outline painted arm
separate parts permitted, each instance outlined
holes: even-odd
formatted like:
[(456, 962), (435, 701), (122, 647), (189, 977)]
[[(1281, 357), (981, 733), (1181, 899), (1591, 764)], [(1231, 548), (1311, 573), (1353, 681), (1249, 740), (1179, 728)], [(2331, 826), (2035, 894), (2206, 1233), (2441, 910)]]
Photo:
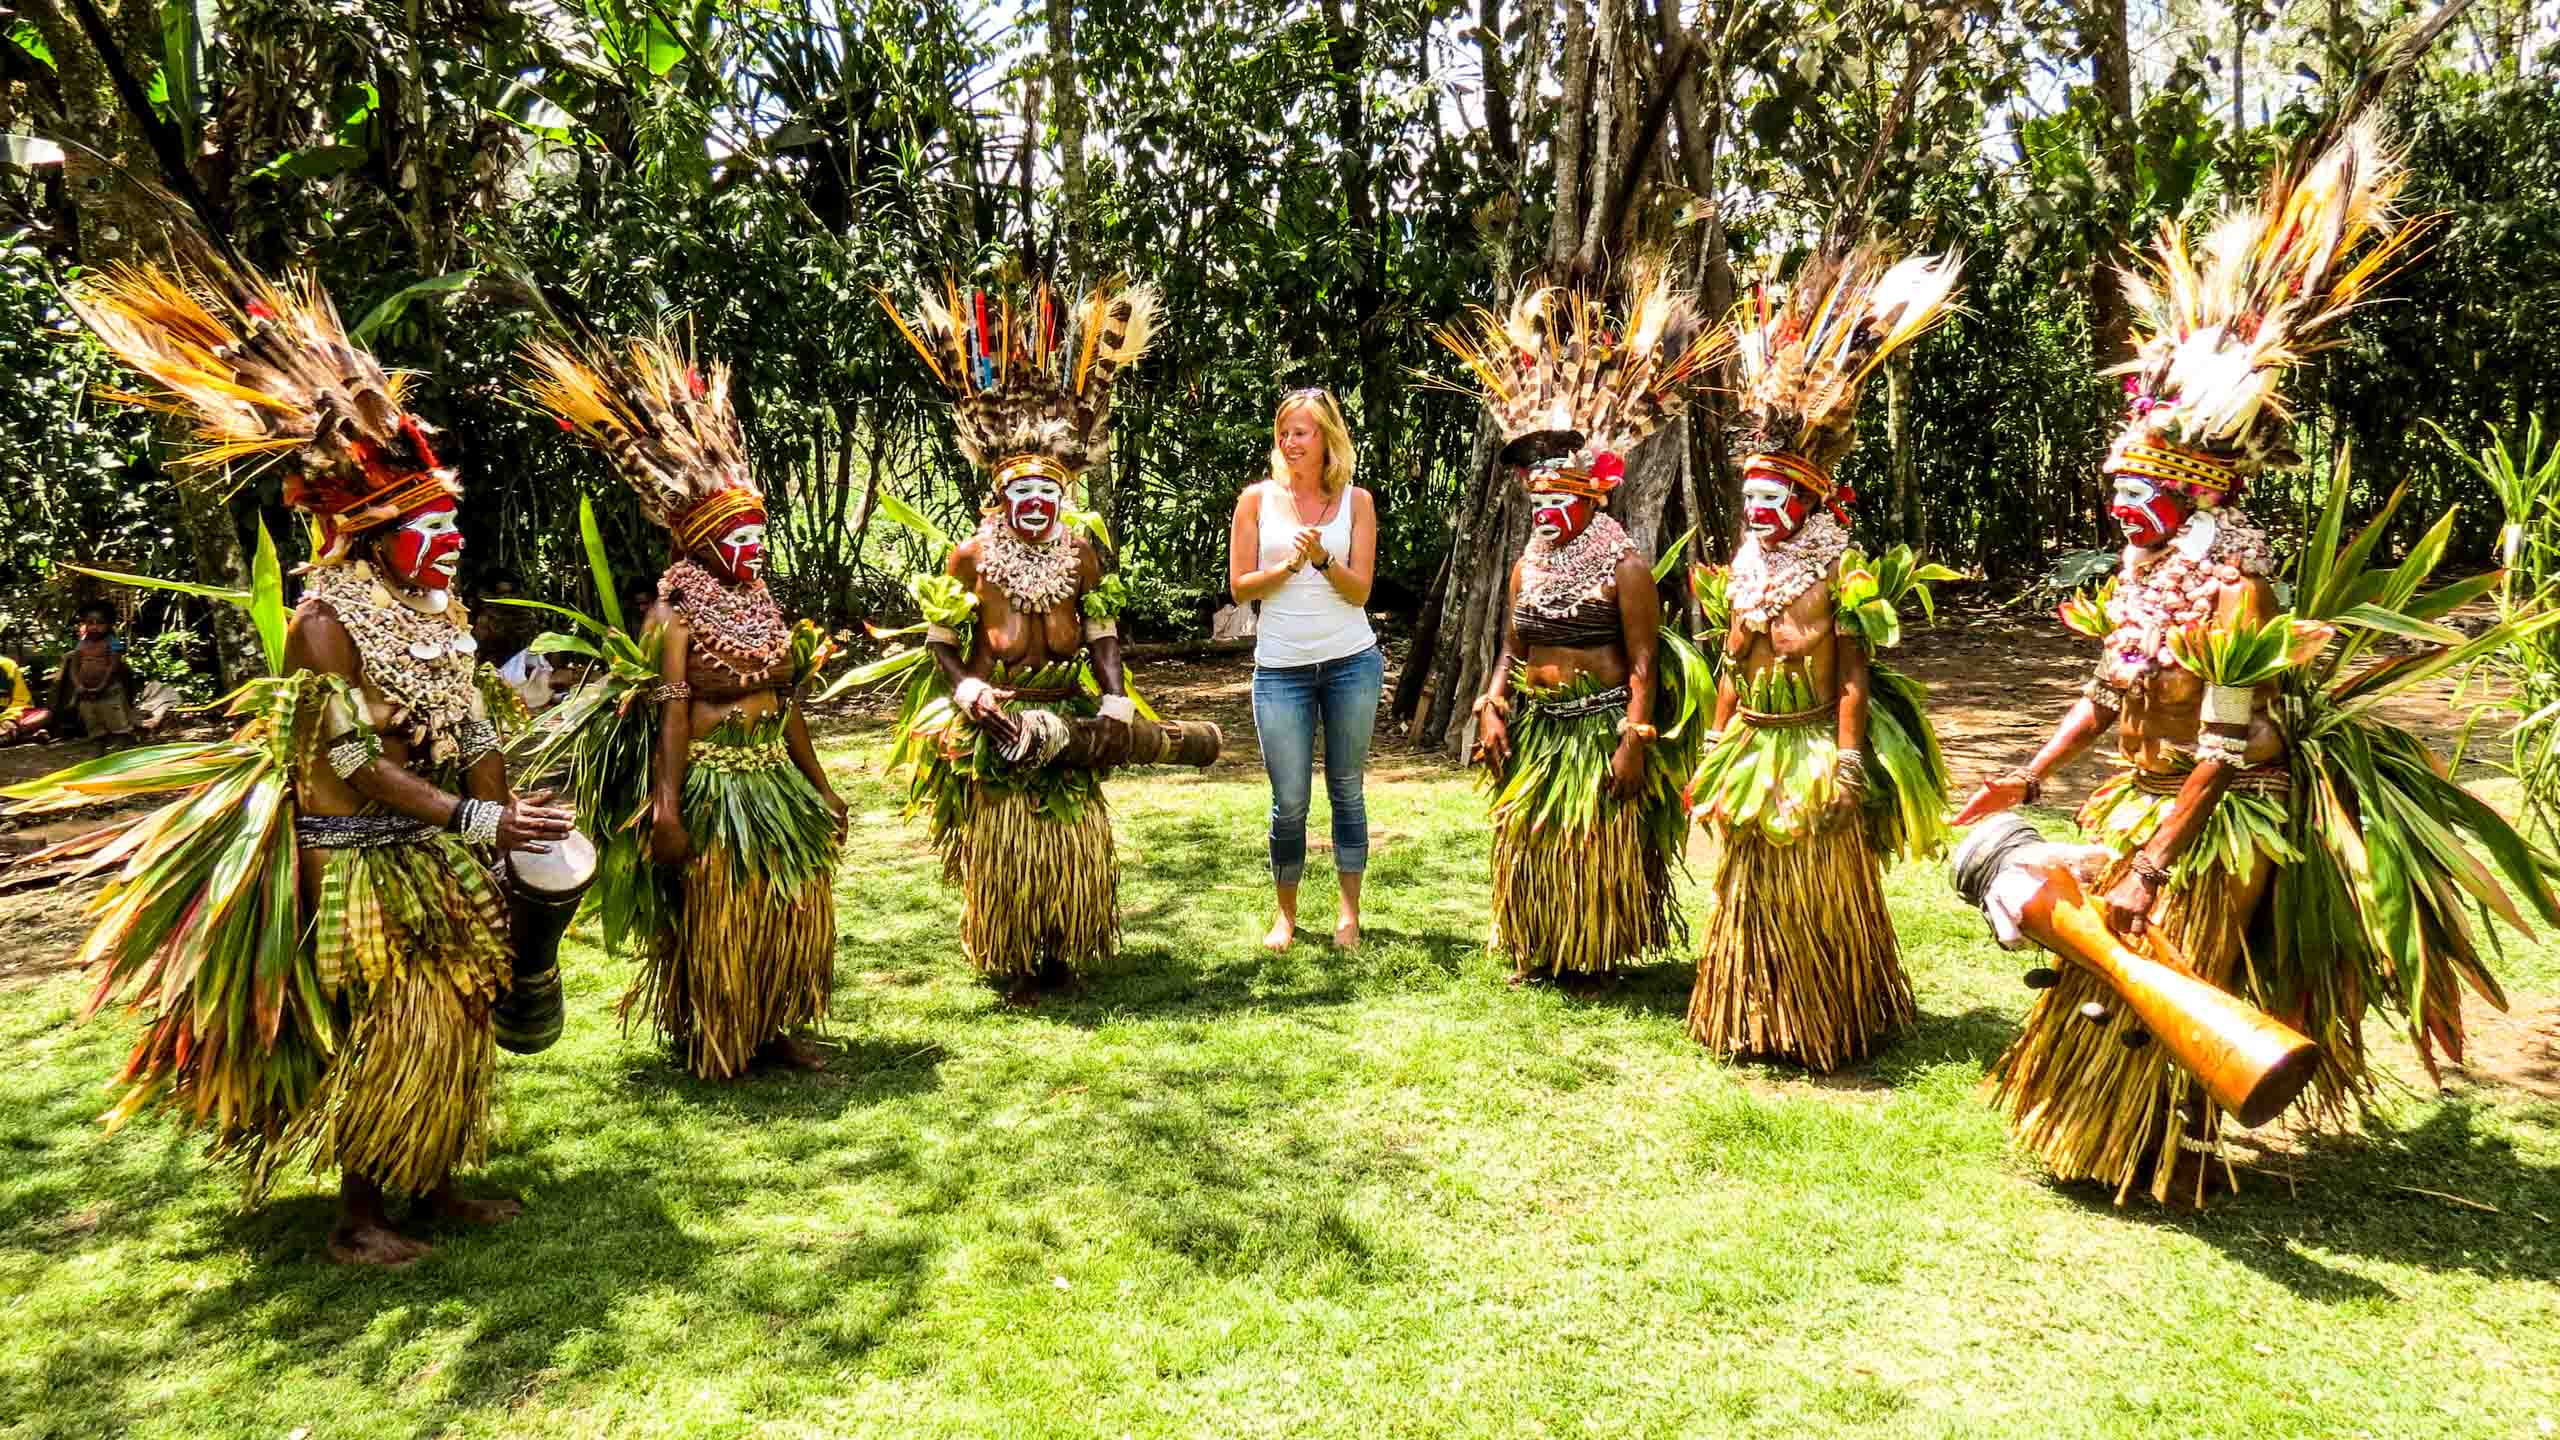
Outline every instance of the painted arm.
[(1499, 771), (1506, 765), (1510, 747), (1507, 718), (1509, 705), (1508, 690), (1517, 661), (1518, 647), (1514, 618), (1523, 577), (1523, 561), (1515, 560), (1509, 574), (1500, 629), (1500, 647), (1492, 664), (1486, 690), (1475, 703), (1478, 737), (1470, 758)]
[(1303, 552), (1289, 563), (1268, 569), (1257, 568), (1260, 551), (1260, 491), (1258, 485), (1247, 487), (1238, 500), (1231, 525), (1229, 574), (1231, 592), (1238, 603), (1257, 603), (1275, 593), (1307, 561)]
[(1631, 799), (1640, 792), (1644, 778), (1646, 749), (1656, 740), (1651, 723), (1658, 680), (1660, 597), (1649, 566), (1631, 551), (1617, 563), (1615, 578), (1622, 641), (1629, 660), (1627, 685), (1630, 695), (1619, 743), (1610, 763), (1608, 792), (1619, 800)]
[[(693, 848), (682, 818), (682, 794), (690, 763), (692, 701), (688, 696), (677, 696), (661, 701), (660, 731), (652, 778), (652, 857), (658, 864), (677, 865), (692, 857)], [(661, 628), (660, 674), (675, 682), (689, 675), (689, 626), (666, 601), (652, 606), (644, 623)]]

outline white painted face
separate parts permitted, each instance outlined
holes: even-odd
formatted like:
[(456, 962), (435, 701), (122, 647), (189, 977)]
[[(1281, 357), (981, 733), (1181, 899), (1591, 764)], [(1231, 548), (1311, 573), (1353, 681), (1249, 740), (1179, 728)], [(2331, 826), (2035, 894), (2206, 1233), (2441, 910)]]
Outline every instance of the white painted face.
[(1002, 496), (1009, 524), (1024, 540), (1044, 541), (1054, 528), (1062, 509), (1064, 489), (1056, 480), (1045, 474), (1034, 472), (1018, 476), (1003, 489)]
[(1783, 480), (1760, 474), (1746, 475), (1740, 491), (1748, 532), (1764, 541), (1785, 540), (1801, 520), (1791, 520), (1795, 488)]
[(760, 519), (735, 526), (716, 542), (716, 549), (723, 568), (732, 579), (742, 583), (755, 579), (760, 571), (766, 526)]

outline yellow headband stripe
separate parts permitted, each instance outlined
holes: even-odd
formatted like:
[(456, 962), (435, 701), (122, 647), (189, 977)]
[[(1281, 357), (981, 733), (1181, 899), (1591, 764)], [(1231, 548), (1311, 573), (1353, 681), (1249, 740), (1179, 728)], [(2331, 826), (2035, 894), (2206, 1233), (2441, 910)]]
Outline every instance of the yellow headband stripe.
[(2209, 455), (2183, 448), (2136, 443), (2124, 445), (2107, 469), (2112, 473), (2197, 486), (2219, 493), (2228, 493), (2237, 479), (2228, 465)]
[(1533, 467), (1523, 470), (1523, 489), (1531, 493), (1546, 491), (1566, 493), (1597, 502), (1605, 501), (1622, 482), (1618, 480), (1602, 480), (1586, 471), (1567, 469), (1540, 470)]
[(1027, 475), (1042, 475), (1056, 482), (1063, 488), (1072, 485), (1074, 475), (1060, 462), (1050, 456), (1038, 454), (1022, 454), (1002, 460), (993, 468), (993, 488), (999, 491)]
[(1811, 492), (1816, 498), (1828, 501), (1836, 488), (1831, 475), (1804, 457), (1784, 452), (1761, 452), (1746, 457), (1743, 467), (1745, 475), (1758, 471), (1774, 474)]
[(682, 515), (670, 529), (679, 549), (695, 552), (728, 530), (738, 516), (763, 510), (761, 497), (742, 487), (732, 487), (713, 492)]

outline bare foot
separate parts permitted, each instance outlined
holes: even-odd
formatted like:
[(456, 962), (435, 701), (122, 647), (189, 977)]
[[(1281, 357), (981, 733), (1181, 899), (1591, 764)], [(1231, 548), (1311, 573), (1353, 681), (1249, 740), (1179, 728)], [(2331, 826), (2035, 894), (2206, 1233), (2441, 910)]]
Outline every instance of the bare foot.
[(483, 1196), (465, 1196), (448, 1185), (430, 1193), (424, 1200), (430, 1211), (440, 1219), (463, 1224), (483, 1226), (501, 1224), (518, 1216), (524, 1207), (519, 1199), (501, 1192)]
[(430, 1253), (432, 1247), (424, 1242), (402, 1235), (385, 1225), (371, 1222), (344, 1221), (332, 1230), (327, 1242), (327, 1252), (333, 1261), (341, 1264), (401, 1268), (413, 1263)]
[(760, 1048), (757, 1058), (768, 1064), (808, 1072), (821, 1072), (827, 1069), (828, 1060), (822, 1050), (798, 1037), (786, 1034), (774, 1037)]
[(1264, 949), (1275, 952), (1284, 951), (1293, 943), (1295, 923), (1293, 917), (1282, 916), (1275, 919), (1272, 926), (1260, 942)]
[(1345, 915), (1338, 918), (1337, 925), (1333, 934), (1333, 943), (1339, 948), (1346, 950), (1357, 950), (1361, 942), (1361, 929), (1357, 916)]

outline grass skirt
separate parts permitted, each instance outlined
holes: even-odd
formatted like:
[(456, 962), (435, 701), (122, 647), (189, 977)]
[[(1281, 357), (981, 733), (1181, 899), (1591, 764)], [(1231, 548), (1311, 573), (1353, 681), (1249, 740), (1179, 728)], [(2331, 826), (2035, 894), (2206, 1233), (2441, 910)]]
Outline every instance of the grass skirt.
[(1493, 804), (1491, 948), (1522, 974), (1606, 974), (1647, 953), (1688, 939), (1672, 879), (1688, 829), (1679, 791), (1693, 755), (1669, 737), (1647, 747), (1645, 786), (1633, 803), (1613, 800), (1603, 790), (1624, 708), (1559, 719), (1549, 707), (1582, 698), (1600, 688), (1586, 678), (1546, 692), (1520, 688), (1511, 754)]
[[(909, 809), (930, 808), (932, 840), (943, 860), (944, 881), (962, 892), (961, 946), (977, 974), (1000, 983), (1018, 982), (1060, 969), (1080, 978), (1097, 972), (1116, 952), (1119, 937), (1116, 852), (1099, 772), (1080, 768), (1015, 765), (1004, 759), (993, 737), (960, 713), (940, 683), (913, 696), (901, 721), (899, 755), (914, 764)], [(1007, 714), (1042, 708), (1078, 720), (1099, 713), (1089, 674), (1081, 661), (1029, 667), (996, 666), (989, 683), (1031, 696), (1006, 702)]]
[(661, 870), (671, 922), (660, 931), (621, 1006), (626, 1023), (634, 1006), (645, 1006), (656, 1033), (682, 1054), (689, 1071), (702, 1079), (728, 1079), (745, 1072), (760, 1047), (796, 1028), (824, 1021), (832, 991), (835, 932), (832, 875), (837, 849), (831, 817), (820, 794), (790, 759), (779, 712), (749, 725), (732, 718), (693, 745), (682, 798), (685, 823), (696, 853), (687, 864)]
[[(1998, 1103), (2009, 1115), (2012, 1132), (2059, 1181), (2093, 1179), (2111, 1187), (2120, 1203), (2144, 1180), (2154, 1201), (2167, 1201), (2179, 1170), (2173, 1152), (2182, 1146), (2207, 1157), (2217, 1155), (2223, 1114), (2157, 1043), (2133, 1049), (2122, 1043), (2132, 1015), (2108, 987), (2076, 966), (2063, 965), (2059, 984), (2039, 994), (2018, 1037), (1991, 1071)], [(2267, 886), (2252, 895), (2250, 882), (2261, 861), (2280, 863), (2295, 855), (2284, 839), (2285, 812), (2282, 798), (2235, 788), (2224, 795), (2172, 869), (2154, 924), (2203, 978), (2318, 1036), (2324, 1027), (2304, 1024), (2299, 997), (2272, 995), (2249, 965), (2249, 932)], [(2101, 787), (2082, 810), (2082, 828), (2115, 856), (2094, 894), (2114, 885), (2173, 805), (2175, 794), (2142, 789), (2126, 774)], [(2094, 1000), (2112, 1013), (2094, 1023), (2079, 1014), (2079, 1006)], [(2199, 1201), (2211, 1167), (2201, 1163), (2193, 1171)]]
[(1032, 794), (1022, 788), (975, 782), (966, 823), (946, 852), (946, 876), (962, 890), (961, 944), (976, 972), (992, 980), (1008, 982), (1036, 977), (1053, 964), (1080, 978), (1093, 973), (1115, 953), (1118, 944), (1117, 863), (1107, 807), (1098, 791), (1065, 818), (1036, 811)]
[(1884, 1033), (1915, 1018), (1916, 1008), (1881, 891), (1881, 867), (1871, 815), (1832, 809), (1836, 794), (1833, 712), (1827, 709), (1786, 724), (1737, 723), (1702, 761), (1695, 793), (1699, 816), (1718, 841), (1709, 915), (1688, 1014), (1690, 1035), (1717, 1055), (1782, 1056), (1823, 1072), (1865, 1055)]
[(313, 938), (316, 969), (324, 985), (342, 985), (350, 1018), (343, 1047), (324, 1072), (315, 1093), (286, 1126), (280, 1142), (256, 1155), (251, 1193), (261, 1190), (286, 1158), (308, 1153), (313, 1171), (345, 1170), (393, 1191), (414, 1194), (433, 1190), (454, 1170), (483, 1163), (495, 1053), (490, 1011), (512, 978), (505, 905), (488, 870), (458, 839), (440, 833), (420, 843), (324, 851)]

